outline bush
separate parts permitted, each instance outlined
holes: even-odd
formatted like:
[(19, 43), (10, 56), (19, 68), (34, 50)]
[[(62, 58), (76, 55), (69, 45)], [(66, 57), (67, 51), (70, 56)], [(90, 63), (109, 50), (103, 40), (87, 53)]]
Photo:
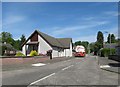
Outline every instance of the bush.
[(17, 52), (15, 56), (25, 56), (23, 53), (19, 52), (18, 53)]
[(37, 56), (39, 54), (34, 50), (33, 52), (33, 49), (30, 53), (30, 56)]
[(104, 48), (100, 50), (100, 54), (102, 55), (99, 56), (104, 57), (108, 57), (109, 54), (110, 56), (110, 52), (111, 50), (111, 55), (114, 55), (116, 52), (114, 48), (109, 49), (111, 48)]

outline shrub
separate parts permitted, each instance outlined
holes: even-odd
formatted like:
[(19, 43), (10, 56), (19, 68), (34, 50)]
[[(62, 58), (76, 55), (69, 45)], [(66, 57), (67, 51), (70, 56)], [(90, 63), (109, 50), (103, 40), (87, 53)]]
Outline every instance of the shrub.
[(17, 52), (15, 56), (25, 56), (23, 53), (19, 52)]
[(114, 55), (116, 52), (114, 48), (109, 49), (111, 48), (104, 48), (100, 51), (101, 53), (100, 57), (101, 56), (104, 57), (108, 57), (109, 54), (110, 56), (110, 52), (111, 50), (111, 55)]
[(39, 54), (34, 50), (33, 49), (30, 53), (30, 56), (37, 56)]

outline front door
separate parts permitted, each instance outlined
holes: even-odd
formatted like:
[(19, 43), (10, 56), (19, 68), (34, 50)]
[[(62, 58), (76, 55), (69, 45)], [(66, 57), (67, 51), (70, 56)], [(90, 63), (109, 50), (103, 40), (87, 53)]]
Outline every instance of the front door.
[(27, 55), (28, 53), (29, 55), (31, 51), (34, 50), (37, 52), (38, 52), (38, 45), (28, 45)]

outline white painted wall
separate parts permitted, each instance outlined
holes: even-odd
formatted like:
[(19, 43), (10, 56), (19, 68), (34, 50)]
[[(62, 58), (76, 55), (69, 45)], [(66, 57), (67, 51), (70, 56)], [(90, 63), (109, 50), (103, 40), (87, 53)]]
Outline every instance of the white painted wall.
[(53, 52), (52, 56), (55, 57), (61, 57), (66, 56), (64, 54), (64, 50), (59, 49), (61, 48), (53, 47)]
[(70, 58), (72, 55), (72, 42), (70, 42)]
[(58, 57), (59, 55), (57, 50), (53, 50), (52, 53), (53, 58), (54, 57)]
[(62, 50), (59, 52), (59, 57), (61, 57), (65, 56), (64, 53), (64, 49), (60, 49)]
[[(28, 46), (25, 47), (25, 44), (22, 48), (22, 52), (25, 56), (26, 55), (26, 51), (28, 48)], [(30, 42), (30, 41), (29, 39), (26, 43)]]
[(22, 52), (25, 56), (26, 55), (25, 44), (22, 48)]
[(64, 55), (67, 57), (71, 57), (72, 55), (72, 43), (70, 43), (70, 49), (64, 49)]
[(47, 51), (52, 49), (52, 48), (42, 37), (38, 35), (38, 40), (39, 44), (38, 49), (38, 53), (46, 54)]

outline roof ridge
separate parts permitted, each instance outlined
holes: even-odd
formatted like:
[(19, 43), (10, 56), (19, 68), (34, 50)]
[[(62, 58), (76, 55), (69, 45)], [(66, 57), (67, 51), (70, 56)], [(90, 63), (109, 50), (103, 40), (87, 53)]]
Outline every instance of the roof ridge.
[(53, 38), (56, 38), (54, 37), (49, 35), (38, 30), (35, 30), (39, 33), (41, 33)]

